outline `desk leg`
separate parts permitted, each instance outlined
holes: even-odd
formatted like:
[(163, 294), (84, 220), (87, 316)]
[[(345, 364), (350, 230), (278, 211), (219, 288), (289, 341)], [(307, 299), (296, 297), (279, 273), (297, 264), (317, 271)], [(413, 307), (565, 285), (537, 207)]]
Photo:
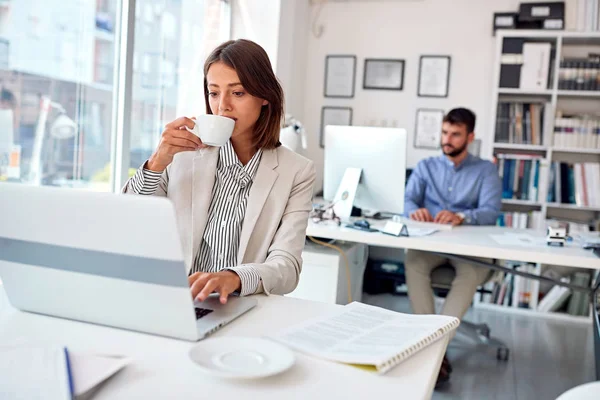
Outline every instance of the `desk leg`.
[(593, 331), (594, 339), (595, 362), (596, 372), (596, 380), (600, 381), (600, 305), (598, 302), (598, 297), (600, 294), (600, 273), (596, 278), (591, 296), (593, 325), (594, 325)]

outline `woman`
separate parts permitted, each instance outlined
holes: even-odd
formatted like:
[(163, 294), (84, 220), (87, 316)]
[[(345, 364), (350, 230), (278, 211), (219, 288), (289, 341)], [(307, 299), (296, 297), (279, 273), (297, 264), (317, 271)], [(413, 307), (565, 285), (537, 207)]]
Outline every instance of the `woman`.
[(256, 43), (246, 40), (237, 40), (224, 43), (215, 49), (204, 64), (204, 88), (206, 112), (235, 119), (235, 126), (230, 141), (223, 147), (208, 147), (185, 128), (194, 128), (194, 120), (182, 117), (166, 125), (158, 147), (149, 159), (125, 185), (123, 192), (168, 197), (174, 205), (192, 296), (202, 301), (212, 292), (219, 292), (222, 304), (233, 291), (245, 295), (262, 292), (280, 294), (290, 293), (298, 284), (302, 263), (301, 257), (311, 203), (315, 171), (313, 162), (282, 146), (279, 142), (284, 100), (283, 91), (273, 71), (266, 52)]

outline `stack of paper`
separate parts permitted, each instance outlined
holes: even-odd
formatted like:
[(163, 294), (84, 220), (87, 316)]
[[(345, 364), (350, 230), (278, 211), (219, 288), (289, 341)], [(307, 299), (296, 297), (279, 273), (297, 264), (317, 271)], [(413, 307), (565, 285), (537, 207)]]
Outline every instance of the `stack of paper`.
[(270, 336), (274, 340), (310, 355), (336, 362), (348, 364), (378, 373), (384, 373), (417, 352), (454, 331), (460, 325), (457, 318), (438, 315), (422, 315), (404, 314), (356, 302), (354, 302), (340, 308), (337, 314), (302, 323)]
[(72, 399), (74, 394), (68, 354), (66, 349), (61, 347), (53, 348), (4, 348), (0, 350), (0, 399), (45, 399), (68, 400)]
[(54, 399), (59, 400), (68, 399), (85, 394), (120, 370), (130, 361), (126, 358), (69, 352), (65, 347), (26, 347), (22, 346), (14, 347), (2, 346), (0, 350), (0, 399)]

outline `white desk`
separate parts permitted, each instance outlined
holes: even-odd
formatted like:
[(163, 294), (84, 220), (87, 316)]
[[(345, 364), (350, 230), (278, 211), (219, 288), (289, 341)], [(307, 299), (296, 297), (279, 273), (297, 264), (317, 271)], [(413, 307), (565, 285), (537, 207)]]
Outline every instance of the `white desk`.
[[(528, 262), (600, 269), (600, 258), (594, 255), (591, 251), (583, 249), (569, 242), (566, 247), (546, 246), (525, 247), (519, 246), (504, 246), (497, 243), (489, 236), (492, 234), (501, 234), (505, 232), (526, 233), (535, 237), (542, 237), (541, 233), (531, 230), (517, 230), (508, 228), (485, 226), (462, 226), (446, 231), (439, 231), (430, 236), (418, 237), (397, 237), (375, 232), (367, 232), (338, 226), (331, 222), (324, 222), (316, 223), (309, 221), (307, 232), (308, 236), (362, 243), (374, 246), (411, 249), (469, 257), (481, 257)], [(383, 223), (379, 221), (372, 227), (377, 228), (383, 227)]]
[[(103, 385), (93, 399), (186, 399), (211, 397), (229, 399), (337, 399), (386, 398), (400, 395), (408, 399), (430, 399), (448, 339), (441, 340), (424, 349), (385, 375), (380, 376), (346, 366), (324, 361), (296, 353), (296, 363), (291, 369), (279, 375), (260, 380), (242, 381), (219, 379), (207, 376), (189, 359), (188, 354), (194, 343), (22, 312), (10, 306), (0, 283), (0, 341), (3, 345), (14, 344), (41, 343), (65, 345), (74, 350), (102, 353), (127, 355), (134, 361)], [(278, 296), (261, 296), (258, 306), (218, 332), (217, 336), (242, 336), (258, 337), (300, 321), (331, 312), (340, 306)]]
[[(527, 262), (596, 269), (600, 269), (600, 257), (595, 256), (590, 250), (585, 250), (573, 243), (568, 243), (565, 247), (543, 246), (545, 245), (526, 247), (501, 245), (491, 238), (491, 234), (503, 234), (504, 232), (525, 233), (538, 238), (544, 237), (541, 233), (531, 230), (517, 230), (508, 228), (485, 226), (461, 226), (445, 231), (439, 231), (432, 235), (423, 237), (397, 237), (375, 232), (367, 232), (349, 228), (341, 227), (330, 221), (315, 223), (310, 219), (306, 235), (316, 237), (362, 243), (374, 246), (420, 250), (447, 254), (451, 256), (470, 257), (483, 257), (504, 260), (511, 260)], [(596, 377), (600, 381), (600, 316), (594, 316), (593, 321), (596, 358)], [(378, 221), (371, 225), (375, 228), (383, 227), (384, 222)]]

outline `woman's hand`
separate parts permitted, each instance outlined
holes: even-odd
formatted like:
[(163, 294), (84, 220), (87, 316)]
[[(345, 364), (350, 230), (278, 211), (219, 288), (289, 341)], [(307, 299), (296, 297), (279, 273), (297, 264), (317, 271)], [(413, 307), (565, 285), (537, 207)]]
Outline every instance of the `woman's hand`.
[(147, 168), (152, 171), (161, 172), (165, 170), (167, 166), (171, 163), (175, 154), (184, 151), (194, 151), (208, 146), (202, 143), (199, 137), (185, 129), (187, 128), (194, 129), (195, 122), (191, 119), (186, 117), (181, 117), (166, 125), (161, 137), (158, 147), (149, 159), (147, 164)]
[(238, 275), (232, 271), (222, 271), (215, 273), (208, 273), (196, 272), (188, 277), (188, 281), (193, 298), (203, 302), (211, 293), (216, 292), (220, 293), (220, 303), (225, 304), (229, 295), (235, 291), (241, 290), (241, 281)]

